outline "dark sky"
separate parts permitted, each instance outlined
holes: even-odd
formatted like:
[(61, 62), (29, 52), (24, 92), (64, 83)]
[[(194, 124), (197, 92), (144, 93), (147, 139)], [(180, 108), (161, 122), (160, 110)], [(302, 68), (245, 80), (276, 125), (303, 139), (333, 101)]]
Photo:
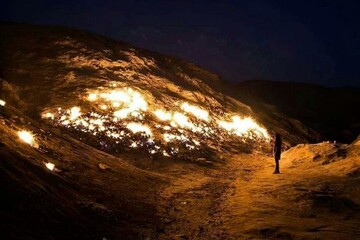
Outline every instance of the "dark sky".
[(118, 1), (96, 0), (78, 1), (56, 0), (48, 1), (34, 0), (30, 1), (8, 0), (1, 0), (0, 20), (10, 21), (68, 26), (86, 29), (146, 48), (185, 59), (198, 64), (219, 74), (230, 81), (242, 81), (252, 79), (261, 79), (315, 83), (330, 86), (360, 86), (360, 1), (309, 0), (297, 1), (284, 0), (214, 1), (173, 1), (169, 0), (159, 1)]

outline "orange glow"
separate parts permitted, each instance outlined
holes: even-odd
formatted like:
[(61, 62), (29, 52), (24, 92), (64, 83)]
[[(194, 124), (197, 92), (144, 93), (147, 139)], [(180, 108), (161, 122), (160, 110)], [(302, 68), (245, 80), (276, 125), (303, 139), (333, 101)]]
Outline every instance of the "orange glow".
[(34, 134), (32, 132), (24, 130), (22, 130), (18, 132), (18, 135), (21, 140), (26, 143), (33, 147), (37, 147), (37, 145), (35, 141)]
[(55, 165), (53, 163), (49, 162), (48, 163), (44, 163), (47, 168), (51, 171), (55, 170)]
[(270, 139), (266, 129), (259, 126), (253, 119), (248, 117), (244, 118), (240, 118), (239, 116), (233, 116), (231, 122), (223, 121), (219, 121), (219, 126), (225, 129), (229, 132), (233, 133), (239, 136), (242, 136), (251, 137), (250, 132), (252, 132), (258, 136), (258, 137), (262, 137), (266, 139)]
[(209, 121), (209, 115), (208, 111), (206, 111), (194, 105), (190, 105), (190, 104), (186, 102), (181, 105), (181, 109), (185, 111), (186, 112), (190, 113), (199, 119), (206, 121)]
[[(148, 147), (149, 154), (161, 153), (165, 156), (175, 156), (179, 150), (173, 149), (174, 144), (181, 144), (180, 152), (185, 149), (194, 151), (205, 148), (208, 140), (215, 141), (219, 138), (219, 144), (226, 141), (232, 141), (236, 138), (244, 142), (248, 139), (257, 140), (270, 140), (266, 129), (262, 127), (251, 118), (247, 117), (242, 117), (235, 115), (228, 120), (223, 116), (228, 114), (218, 115), (197, 104), (180, 101), (173, 101), (174, 105), (155, 100), (151, 93), (143, 90), (136, 90), (129, 87), (119, 87), (113, 84), (109, 86), (91, 90), (78, 97), (83, 101), (85, 105), (71, 107), (67, 109), (57, 107), (43, 114), (42, 117), (59, 126), (84, 132), (98, 137), (102, 144), (107, 145), (105, 140), (100, 137), (105, 136), (115, 140), (116, 144), (124, 144), (133, 148)], [(133, 138), (134, 134), (142, 134), (142, 139)]]

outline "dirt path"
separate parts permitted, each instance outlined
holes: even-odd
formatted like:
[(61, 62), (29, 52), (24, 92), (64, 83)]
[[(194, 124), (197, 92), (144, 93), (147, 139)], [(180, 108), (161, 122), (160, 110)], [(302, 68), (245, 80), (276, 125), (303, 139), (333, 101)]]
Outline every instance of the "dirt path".
[(282, 173), (277, 175), (272, 174), (272, 159), (264, 159), (262, 168), (256, 168), (250, 181), (244, 181), (239, 177), (234, 183), (235, 191), (231, 197), (226, 198), (223, 211), (224, 224), (229, 234), (237, 239), (251, 239), (255, 238), (262, 239), (360, 239), (359, 222), (359, 207), (352, 199), (344, 197), (343, 192), (347, 184), (351, 185), (355, 183), (344, 182), (327, 173), (325, 166), (316, 166), (312, 163), (295, 164), (289, 159), (282, 159)]
[(255, 164), (253, 160), (250, 165), (249, 155), (237, 155), (239, 156), (229, 158), (228, 163), (223, 167), (207, 170), (201, 173), (190, 173), (175, 179), (170, 186), (164, 189), (161, 195), (162, 203), (160, 209), (160, 214), (163, 220), (163, 225), (156, 230), (160, 233), (160, 239), (231, 239), (232, 237), (224, 224), (225, 217), (224, 210), (228, 207), (225, 203), (235, 193), (235, 187), (234, 183), (240, 179), (243, 181), (249, 181), (255, 169), (260, 168), (262, 164)]
[(160, 214), (163, 220), (163, 225), (159, 226), (159, 239), (346, 239), (360, 237), (358, 210), (351, 209), (359, 207), (350, 200), (341, 197), (334, 186), (330, 184), (332, 180), (325, 177), (326, 173), (295, 166), (289, 161), (282, 161), (282, 173), (278, 175), (273, 175), (273, 162), (271, 158), (260, 155), (245, 155), (229, 156), (226, 166), (198, 173), (191, 173), (178, 178), (168, 187), (161, 194)]

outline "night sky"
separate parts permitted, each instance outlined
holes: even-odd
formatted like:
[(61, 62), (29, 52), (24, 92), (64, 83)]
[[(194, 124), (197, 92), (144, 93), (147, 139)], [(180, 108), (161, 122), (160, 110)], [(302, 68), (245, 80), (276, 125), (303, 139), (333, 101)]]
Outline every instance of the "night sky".
[(103, 0), (69, 1), (63, 0), (43, 1), (37, 0), (27, 1), (11, 0), (7, 1), (1, 0), (0, 20), (7, 21), (69, 26), (88, 30), (118, 39), (141, 47), (182, 58), (195, 63), (217, 73), (227, 80), (235, 82), (254, 79), (307, 82), (329, 86), (360, 86), (360, 1), (307, 0), (301, 1), (278, 0), (220, 1), (111, 1)]

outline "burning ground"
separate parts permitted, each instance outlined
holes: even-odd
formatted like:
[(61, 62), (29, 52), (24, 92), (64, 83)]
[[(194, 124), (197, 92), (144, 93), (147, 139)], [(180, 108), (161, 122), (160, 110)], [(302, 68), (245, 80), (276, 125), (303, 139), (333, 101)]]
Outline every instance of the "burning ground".
[[(1, 103), (1, 183), (2, 195), (1, 216), (6, 220), (2, 226), (1, 239), (183, 239), (320, 238), (334, 236), (341, 238), (359, 234), (353, 226), (357, 223), (357, 195), (348, 193), (357, 191), (357, 144), (336, 146), (326, 143), (318, 145), (304, 145), (292, 148), (284, 155), (283, 174), (277, 177), (270, 174), (272, 166), (270, 129), (277, 129), (284, 135), (286, 147), (321, 136), (298, 121), (276, 112), (255, 112), (248, 106), (222, 92), (226, 84), (218, 76), (189, 63), (90, 33), (66, 28), (5, 24), (1, 26), (1, 70), (4, 81), (4, 91)], [(338, 219), (345, 221), (342, 225), (335, 225)], [(330, 218), (337, 219), (330, 223), (324, 220)], [(334, 205), (344, 210), (336, 212)], [(295, 226), (291, 221), (302, 223)]]

